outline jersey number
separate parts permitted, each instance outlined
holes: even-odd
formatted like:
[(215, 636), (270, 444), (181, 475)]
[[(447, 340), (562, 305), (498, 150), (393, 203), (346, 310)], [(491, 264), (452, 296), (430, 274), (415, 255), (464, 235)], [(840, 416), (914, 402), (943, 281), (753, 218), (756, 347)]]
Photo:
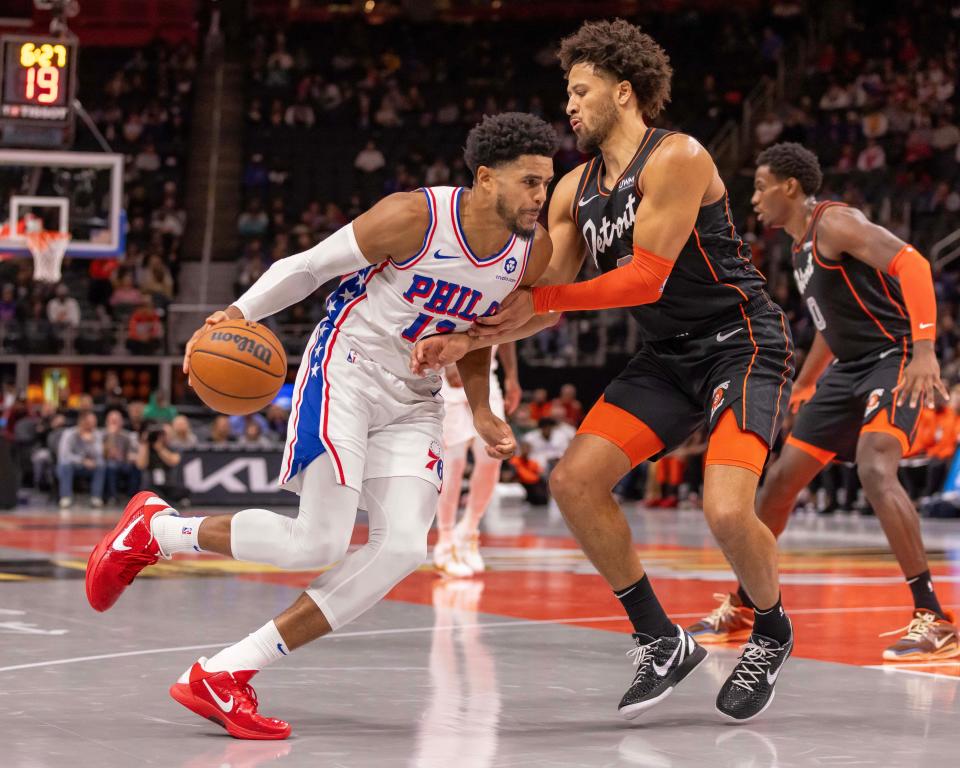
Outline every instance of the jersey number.
[(816, 301), (813, 297), (807, 297), (806, 302), (815, 326), (817, 330), (821, 332), (825, 330), (827, 325), (825, 320)]
[[(408, 341), (415, 342), (422, 336), (424, 332), (429, 326), (433, 316), (425, 313), (420, 313), (414, 321), (406, 328), (401, 333), (402, 337)], [(456, 328), (456, 324), (448, 320), (441, 320), (436, 324), (435, 331), (436, 334), (441, 334), (453, 332)]]

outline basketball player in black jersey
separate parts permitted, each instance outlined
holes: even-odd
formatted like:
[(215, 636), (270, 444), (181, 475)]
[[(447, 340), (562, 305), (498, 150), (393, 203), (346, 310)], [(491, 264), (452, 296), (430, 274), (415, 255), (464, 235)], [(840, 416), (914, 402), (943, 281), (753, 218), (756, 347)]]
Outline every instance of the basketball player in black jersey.
[[(791, 409), (800, 411), (780, 457), (769, 467), (758, 501), (758, 517), (779, 537), (800, 493), (833, 458), (856, 462), (861, 483), (913, 593), (914, 613), (904, 635), (883, 653), (884, 661), (926, 661), (960, 655), (957, 630), (934, 590), (921, 537), (918, 514), (897, 477), (898, 464), (912, 442), (923, 402), (932, 406), (937, 393), (948, 399), (934, 350), (937, 308), (929, 263), (918, 252), (885, 229), (870, 222), (861, 212), (840, 203), (816, 201), (823, 176), (816, 155), (796, 143), (781, 143), (766, 149), (758, 158), (753, 206), (764, 225), (784, 229), (793, 239), (793, 272), (799, 292), (818, 332), (794, 386)], [(687, 630), (702, 642), (726, 642), (751, 631), (750, 601), (742, 588), (722, 598), (721, 606)]]
[[(755, 515), (754, 500), (761, 471), (787, 405), (792, 382), (792, 343), (783, 313), (766, 295), (764, 277), (752, 266), (749, 249), (732, 225), (725, 187), (708, 152), (690, 136), (652, 128), (649, 124), (669, 99), (671, 68), (664, 50), (632, 24), (621, 21), (587, 23), (561, 43), (560, 59), (567, 78), (568, 114), (580, 148), (596, 155), (559, 181), (549, 207), (549, 229), (555, 253), (540, 288), (506, 302), (490, 324), (476, 328), (475, 337), (434, 338), (419, 346), (412, 361), (414, 369), (456, 359), (470, 347), (528, 336), (558, 321), (560, 311), (631, 307), (644, 343), (626, 369), (609, 385), (550, 478), (551, 489), (573, 534), (621, 601), (634, 627), (636, 674), (618, 709), (630, 719), (665, 698), (706, 656), (705, 650), (665, 615), (632, 545), (630, 527), (610, 491), (633, 466), (672, 450), (706, 423), (710, 431), (705, 473), (704, 514), (713, 533), (757, 607), (754, 632), (716, 701), (719, 712), (740, 721), (756, 716), (773, 700), (773, 687), (792, 648), (792, 628), (780, 602), (775, 538)], [(594, 280), (573, 284), (587, 252), (604, 274)]]

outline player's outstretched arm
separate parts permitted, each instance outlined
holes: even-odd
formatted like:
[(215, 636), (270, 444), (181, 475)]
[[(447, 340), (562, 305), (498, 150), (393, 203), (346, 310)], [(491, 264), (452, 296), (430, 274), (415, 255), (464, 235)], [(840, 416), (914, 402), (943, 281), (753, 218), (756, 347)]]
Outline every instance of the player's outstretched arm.
[(356, 219), (310, 249), (276, 261), (234, 304), (209, 316), (188, 342), (183, 363), (183, 372), (188, 373), (190, 355), (197, 340), (206, 328), (228, 319), (244, 319), (256, 321), (274, 314), (306, 298), (327, 281), (381, 262), (388, 258), (405, 259), (417, 252), (429, 223), (429, 211), (425, 196), (419, 192), (393, 194), (386, 197)]
[(826, 208), (817, 225), (816, 236), (816, 252), (828, 259), (847, 253), (859, 260), (898, 279), (906, 310), (910, 320), (913, 349), (912, 357), (897, 388), (899, 405), (909, 399), (912, 408), (922, 400), (930, 407), (934, 406), (937, 392), (945, 399), (950, 398), (947, 389), (940, 377), (940, 370), (935, 351), (937, 308), (931, 268), (928, 260), (915, 249), (884, 228), (869, 221), (860, 210), (838, 206)]
[(667, 140), (649, 162), (642, 173), (641, 182), (643, 195), (637, 209), (634, 226), (633, 255), (630, 263), (591, 280), (575, 284), (538, 287), (533, 290), (534, 309), (538, 313), (637, 306), (658, 301), (681, 250), (690, 236), (706, 194), (711, 185), (721, 188), (714, 163), (706, 150), (691, 137), (678, 135)]
[(491, 349), (487, 347), (472, 351), (457, 362), (457, 369), (473, 414), (475, 428), (486, 444), (485, 450), (491, 458), (506, 460), (512, 457), (516, 449), (516, 441), (508, 424), (493, 413), (489, 401), (489, 389), (491, 354)]

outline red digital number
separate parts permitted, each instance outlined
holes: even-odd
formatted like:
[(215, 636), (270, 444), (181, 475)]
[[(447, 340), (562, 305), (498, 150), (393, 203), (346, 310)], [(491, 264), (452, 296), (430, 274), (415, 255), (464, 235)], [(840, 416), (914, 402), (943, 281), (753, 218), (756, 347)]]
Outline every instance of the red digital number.
[(25, 95), (28, 100), (36, 99), (39, 103), (47, 104), (56, 102), (59, 95), (59, 71), (56, 67), (46, 66), (37, 68), (32, 67), (27, 70), (27, 80), (25, 88)]

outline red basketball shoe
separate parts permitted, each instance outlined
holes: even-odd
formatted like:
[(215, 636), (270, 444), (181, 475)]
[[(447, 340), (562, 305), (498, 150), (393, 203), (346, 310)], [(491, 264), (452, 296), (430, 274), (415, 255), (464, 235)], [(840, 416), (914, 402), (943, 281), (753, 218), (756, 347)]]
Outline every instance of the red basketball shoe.
[(170, 694), (176, 701), (195, 713), (220, 725), (232, 736), (239, 739), (250, 739), (263, 740), (288, 738), (292, 726), (281, 720), (262, 716), (257, 712), (258, 702), (256, 694), (249, 682), (257, 670), (208, 672), (203, 667), (206, 658), (200, 658), (170, 689)]
[(151, 491), (144, 491), (135, 495), (127, 505), (116, 527), (104, 537), (90, 555), (86, 573), (86, 595), (91, 606), (98, 611), (105, 611), (110, 608), (143, 568), (156, 563), (162, 554), (150, 528), (153, 517), (159, 514), (176, 514), (175, 510)]

